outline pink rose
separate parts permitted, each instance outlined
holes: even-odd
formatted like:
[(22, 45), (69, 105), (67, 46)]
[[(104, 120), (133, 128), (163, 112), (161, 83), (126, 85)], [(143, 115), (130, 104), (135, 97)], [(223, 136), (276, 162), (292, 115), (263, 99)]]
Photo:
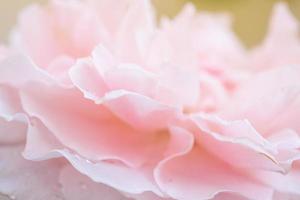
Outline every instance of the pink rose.
[[(173, 20), (165, 19), (158, 26), (150, 2), (146, 0), (119, 1), (103, 0), (53, 1), (47, 6), (30, 6), (20, 16), (19, 23), (14, 32), (8, 54), (0, 52), (0, 105), (0, 154), (4, 164), (0, 164), (0, 194), (19, 199), (125, 199), (130, 198), (143, 200), (164, 199), (190, 200), (201, 199), (248, 199), (263, 200), (300, 198), (300, 140), (299, 135), (300, 99), (299, 68), (296, 61), (290, 58), (296, 51), (296, 47), (289, 53), (283, 54), (286, 61), (268, 61), (269, 57), (280, 55), (279, 47), (271, 48), (266, 44), (254, 51), (247, 52), (231, 32), (228, 17), (209, 14), (197, 14), (190, 4)], [(283, 19), (290, 28), (294, 26), (284, 4), (277, 4), (271, 26), (276, 27)], [(281, 40), (282, 30), (272, 28), (271, 41)], [(25, 144), (23, 155), (26, 161), (20, 156)], [(33, 183), (29, 187), (28, 178)], [(293, 27), (286, 31), (295, 31)]]

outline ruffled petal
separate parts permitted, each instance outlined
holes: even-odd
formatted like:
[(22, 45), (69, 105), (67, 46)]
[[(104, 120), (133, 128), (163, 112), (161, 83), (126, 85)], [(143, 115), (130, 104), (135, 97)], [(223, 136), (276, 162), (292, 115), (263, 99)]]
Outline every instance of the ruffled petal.
[(248, 176), (243, 172), (235, 170), (225, 163), (208, 152), (200, 146), (195, 146), (192, 150), (183, 155), (175, 157), (166, 162), (158, 169), (156, 178), (159, 185), (166, 193), (175, 199), (184, 199), (188, 200), (201, 199), (209, 199), (222, 192), (233, 192), (252, 199), (260, 199), (262, 200), (271, 199), (272, 195), (272, 189), (269, 188)]
[(23, 106), (25, 111), (30, 115), (39, 118), (63, 144), (84, 156), (93, 160), (108, 158), (118, 158), (133, 166), (139, 166), (151, 158), (155, 158), (155, 155), (162, 150), (167, 140), (168, 133), (163, 130), (158, 132), (143, 131), (135, 129), (115, 116), (111, 111), (101, 104), (97, 105), (93, 102), (84, 98), (81, 93), (74, 89), (64, 89), (57, 86), (48, 86), (36, 83), (34, 84), (29, 84), (20, 91)]
[[(194, 117), (192, 119), (199, 129), (200, 130), (196, 130), (196, 136), (200, 145), (213, 155), (234, 167), (251, 170), (261, 169), (275, 171), (283, 173), (286, 170), (284, 165), (280, 165), (279, 160), (276, 159), (277, 150), (270, 142), (259, 135), (251, 125), (246, 121), (225, 122), (219, 119), (199, 115)], [(217, 146), (220, 148), (215, 148)]]
[[(98, 104), (102, 104), (106, 107), (121, 119), (135, 128), (150, 131), (164, 129), (168, 123), (176, 114), (179, 111), (154, 99), (150, 98), (156, 89), (155, 80), (146, 72), (134, 66), (125, 66), (118, 68), (111, 67), (110, 69), (105, 69), (103, 64), (110, 61), (103, 61), (108, 57), (102, 56), (97, 58), (98, 67), (102, 66), (100, 72), (97, 66), (92, 65), (91, 61), (87, 60), (83, 60), (79, 62), (71, 69), (70, 74), (71, 79), (76, 87), (83, 92), (84, 96)], [(96, 51), (102, 54), (104, 49), (98, 48), (94, 51)], [(90, 79), (85, 79), (86, 75), (88, 75)]]
[(53, 135), (43, 124), (36, 120), (34, 126), (29, 127), (27, 143), (25, 149), (24, 154), (27, 159), (34, 160), (42, 160), (57, 157), (64, 157), (80, 172), (90, 177), (93, 181), (106, 184), (117, 189), (125, 192), (134, 193), (141, 193), (147, 191), (151, 191), (157, 194), (160, 194), (160, 192), (156, 187), (151, 180), (146, 177), (142, 172), (128, 167), (119, 160), (115, 159), (109, 159), (101, 161), (94, 162), (84, 158), (80, 156), (75, 152), (73, 152), (62, 146), (59, 141), (57, 141)]
[[(2, 140), (2, 136), (0, 139), (0, 168), (1, 172), (0, 181), (0, 199), (12, 199), (33, 200), (46, 199), (61, 200), (65, 199), (80, 200), (85, 199), (84, 197), (91, 199), (97, 199), (101, 196), (111, 200), (125, 200), (126, 198), (118, 192), (107, 186), (94, 182), (78, 172), (70, 165), (60, 159), (54, 159), (46, 161), (36, 162), (25, 160), (22, 156), (22, 151), (24, 147), (24, 140), (19, 140), (14, 137), (13, 143), (7, 143), (7, 139), (13, 139), (9, 136)], [(39, 142), (40, 152), (36, 149), (31, 149), (27, 144), (26, 155), (33, 153), (31, 156), (40, 156), (47, 151), (50, 146), (52, 147), (55, 143), (49, 134), (46, 142), (43, 142), (42, 137), (46, 135), (33, 133), (31, 129), (30, 134), (28, 138), (31, 143)], [(7, 122), (1, 123), (0, 135), (8, 135), (14, 132), (25, 137), (26, 131), (26, 127), (24, 123), (22, 127), (15, 124), (12, 126)], [(2, 129), (6, 126), (10, 126), (10, 129)], [(34, 134), (37, 138), (32, 137), (32, 134)]]

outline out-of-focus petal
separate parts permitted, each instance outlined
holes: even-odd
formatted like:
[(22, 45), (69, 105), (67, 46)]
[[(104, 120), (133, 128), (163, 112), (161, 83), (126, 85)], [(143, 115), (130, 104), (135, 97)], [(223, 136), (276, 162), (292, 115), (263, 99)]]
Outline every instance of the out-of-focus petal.
[(46, 73), (42, 70), (37, 67), (28, 57), (22, 54), (16, 54), (8, 57), (0, 63), (0, 83), (15, 87), (17, 88), (28, 82), (35, 81), (40, 81), (45, 83), (49, 83), (53, 82), (53, 78)]
[(299, 81), (300, 67), (296, 66), (292, 67), (286, 66), (287, 67), (276, 68), (263, 72), (252, 77), (243, 85), (240, 88), (233, 98), (228, 103), (221, 115), (226, 119), (248, 119), (260, 133), (264, 135), (270, 135), (279, 130), (287, 128), (289, 129), (293, 129), (300, 134), (300, 124), (298, 123), (300, 115), (300, 83)]
[(271, 68), (284, 66), (291, 65), (300, 65), (300, 60), (299, 56), (300, 52), (299, 27), (299, 23), (297, 19), (293, 15), (289, 9), (288, 4), (283, 2), (274, 5), (268, 32), (264, 41), (262, 45), (254, 49), (250, 55), (250, 61), (249, 66), (257, 70), (263, 70)]
[(32, 161), (28, 161), (23, 158), (21, 154), (24, 145), (12, 145), (10, 146), (0, 146), (0, 155), (1, 159), (0, 164), (1, 173), (0, 180), (0, 193), (6, 195), (10, 199), (34, 200), (45, 199), (61, 200), (64, 199), (60, 191), (60, 188), (58, 180), (59, 175), (59, 171), (62, 164), (61, 161), (56, 160), (46, 161), (38, 163)]

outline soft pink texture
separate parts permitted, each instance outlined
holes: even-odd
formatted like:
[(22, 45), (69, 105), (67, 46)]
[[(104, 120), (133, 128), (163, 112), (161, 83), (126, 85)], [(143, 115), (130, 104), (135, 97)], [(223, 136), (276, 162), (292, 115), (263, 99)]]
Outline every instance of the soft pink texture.
[[(300, 198), (300, 128), (299, 124), (300, 114), (300, 67), (297, 59), (298, 41), (294, 36), (297, 32), (295, 22), (284, 3), (276, 5), (268, 37), (262, 46), (247, 52), (231, 32), (229, 18), (223, 15), (197, 14), (192, 5), (187, 5), (174, 20), (164, 19), (158, 27), (150, 2), (146, 0), (115, 0), (61, 1), (56, 0), (45, 6), (31, 6), (22, 13), (12, 38), (11, 51), (20, 53), (8, 56), (0, 48), (0, 154), (8, 165), (0, 168), (11, 182), (7, 185), (0, 174), (0, 192), (6, 195), (14, 195), (18, 198), (27, 199), (63, 198), (68, 199), (98, 199), (104, 195), (113, 200), (132, 198), (143, 200), (164, 199), (191, 200), (199, 199), (232, 200), (248, 199), (263, 200)], [(26, 176), (16, 179), (14, 173), (41, 174), (44, 168), (52, 172), (34, 181), (33, 191), (44, 191), (33, 197), (29, 189), (19, 185), (26, 182)], [(49, 160), (38, 163), (22, 159), (19, 155), (25, 140), (25, 131), (27, 135), (23, 156), (28, 160)], [(52, 188), (43, 185), (48, 181)], [(8, 156), (9, 152), (14, 152), (14, 156)], [(77, 171), (89, 177), (82, 176)], [(58, 183), (63, 186), (57, 188)]]

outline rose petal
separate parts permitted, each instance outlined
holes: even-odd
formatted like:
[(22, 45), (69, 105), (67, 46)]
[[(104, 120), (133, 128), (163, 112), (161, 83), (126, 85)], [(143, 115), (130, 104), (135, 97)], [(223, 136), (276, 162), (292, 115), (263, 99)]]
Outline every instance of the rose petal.
[(92, 61), (88, 59), (84, 59), (86, 60), (80, 60), (70, 69), (69, 74), (72, 81), (75, 86), (83, 93), (85, 97), (89, 99), (94, 100), (100, 97), (104, 96), (107, 91), (107, 86), (104, 81), (99, 75), (97, 71), (93, 65)]
[(34, 84), (29, 84), (20, 91), (23, 108), (31, 115), (38, 118), (47, 126), (60, 142), (84, 156), (93, 160), (108, 158), (118, 158), (124, 161), (129, 165), (138, 166), (153, 157), (162, 150), (167, 139), (162, 139), (168, 134), (163, 132), (139, 131), (130, 126), (119, 119), (106, 108), (102, 105), (97, 105), (93, 102), (84, 98), (79, 92), (73, 89), (65, 89), (58, 86), (48, 86), (36, 83)]
[(120, 161), (112, 159), (111, 160), (103, 161), (93, 162), (81, 157), (75, 153), (71, 153), (71, 151), (62, 146), (53, 136), (51, 132), (38, 121), (35, 121), (35, 126), (30, 126), (28, 134), (28, 138), (24, 154), (27, 159), (34, 160), (42, 160), (51, 158), (55, 157), (59, 157), (63, 156), (80, 172), (88, 176), (94, 180), (92, 181), (103, 183), (117, 189), (131, 193), (141, 193), (147, 191), (151, 191), (160, 194), (158, 190), (149, 179), (147, 179), (143, 173), (134, 169), (129, 168)]
[(25, 141), (26, 133), (25, 135), (26, 129), (25, 117), (22, 115), (17, 115), (15, 116), (14, 116), (8, 120), (8, 119), (1, 117), (0, 118), (0, 146), (3, 145), (9, 145), (18, 144)]
[(228, 192), (222, 192), (224, 193), (220, 193), (215, 196), (212, 200), (249, 200), (249, 198), (244, 197), (237, 194), (232, 193)]
[(3, 61), (1, 62), (0, 67), (0, 83), (3, 84), (7, 84), (11, 86), (18, 87), (22, 85), (27, 82), (34, 81), (40, 81), (46, 83), (52, 83), (54, 79), (45, 72), (37, 67), (33, 63), (27, 56), (20, 54), (16, 54), (8, 57)]
[(26, 119), (24, 115), (22, 114), (23, 110), (21, 107), (19, 96), (14, 88), (8, 86), (0, 85), (0, 145), (7, 145), (18, 144), (24, 141), (25, 139), (26, 123)]
[(115, 50), (116, 56), (126, 62), (136, 62), (141, 63), (138, 61), (142, 58), (144, 49), (147, 44), (147, 40), (155, 29), (154, 24), (155, 26), (154, 10), (149, 0), (135, 1), (128, 7), (128, 11), (124, 17), (121, 24), (119, 29), (116, 35), (116, 46)]
[(228, 119), (248, 119), (260, 133), (266, 136), (284, 128), (293, 129), (299, 133), (300, 131), (300, 127), (298, 121), (300, 113), (300, 83), (299, 81), (300, 67), (297, 66), (291, 67), (286, 66), (281, 68), (275, 68), (271, 70), (263, 72), (252, 77), (242, 86), (240, 88), (236, 95), (231, 99), (226, 108), (222, 113), (223, 118)]
[(72, 166), (68, 165), (61, 170), (59, 179), (62, 186), (62, 191), (64, 195), (65, 199), (80, 200), (88, 199), (91, 200), (98, 200), (100, 196), (106, 200), (124, 200), (129, 199), (122, 195), (117, 191), (116, 191), (109, 187), (102, 184), (93, 182), (92, 180), (76, 171)]
[(272, 195), (272, 190), (266, 187), (257, 181), (254, 180), (241, 172), (234, 170), (229, 166), (200, 147), (195, 146), (190, 152), (188, 152), (184, 155), (179, 156), (169, 160), (162, 165), (158, 169), (156, 178), (159, 185), (167, 194), (176, 199), (184, 199), (188, 200), (201, 199), (208, 199), (212, 198), (219, 193), (226, 192), (234, 192), (249, 198), (252, 199), (260, 199), (262, 200), (271, 199)]
[[(284, 172), (285, 170), (284, 166), (280, 165), (278, 160), (276, 158), (276, 150), (268, 141), (261, 137), (249, 123), (241, 121), (227, 123), (223, 121), (215, 119), (210, 119), (199, 115), (193, 117), (193, 120), (199, 128), (196, 134), (200, 145), (218, 158), (230, 164), (235, 167), (242, 168), (247, 168), (248, 170), (261, 169), (266, 169), (280, 172)], [(219, 150), (216, 146), (220, 147), (222, 151)]]
[(288, 196), (300, 196), (299, 189), (300, 184), (299, 179), (300, 181), (300, 176), (299, 159), (288, 174), (281, 174), (268, 171), (263, 171), (255, 172), (255, 176), (256, 176), (263, 182), (273, 187), (275, 191), (286, 194)]
[(250, 63), (250, 67), (253, 67), (258, 70), (264, 70), (269, 68), (285, 66), (300, 64), (300, 60), (298, 55), (300, 54), (299, 26), (298, 20), (294, 17), (289, 8), (287, 3), (283, 2), (279, 2), (274, 6), (270, 24), (269, 25), (269, 29), (265, 40), (262, 45), (255, 48), (252, 52)]
[[(15, 38), (13, 38), (14, 46), (29, 54), (30, 56), (39, 67), (46, 68), (57, 58), (61, 56), (67, 56), (73, 58), (89, 56), (88, 55), (91, 51), (105, 36), (105, 30), (103, 30), (103, 26), (97, 20), (98, 18), (96, 14), (89, 6), (90, 5), (79, 1), (73, 2), (53, 0), (45, 7), (34, 5), (29, 7), (22, 12), (19, 18), (19, 25), (15, 32)], [(42, 48), (44, 51), (40, 52)]]
[[(143, 73), (145, 73), (135, 68), (127, 68), (122, 71), (122, 79), (120, 72), (120, 68), (114, 71), (112, 76), (108, 76), (102, 77), (95, 71), (95, 67), (91, 66), (91, 63), (86, 60), (85, 61), (79, 62), (70, 70), (70, 75), (73, 82), (83, 93), (85, 97), (92, 100), (97, 104), (102, 104), (104, 105), (117, 116), (124, 121), (128, 123), (134, 128), (150, 131), (164, 129), (170, 119), (174, 117), (178, 111), (174, 108), (163, 104), (152, 99), (137, 92), (142, 91), (146, 94), (150, 91), (147, 88), (156, 86), (151, 85), (152, 81), (145, 80)], [(124, 89), (118, 90), (118, 88), (112, 88), (113, 80), (113, 76), (119, 76), (119, 77), (114, 79), (115, 80), (119, 80), (118, 87), (119, 87)], [(129, 88), (123, 88), (122, 80), (128, 84), (127, 78), (132, 82), (133, 82)], [(132, 80), (134, 75), (137, 75), (136, 80)], [(86, 79), (84, 75), (89, 75), (89, 79)], [(132, 91), (125, 90), (127, 89)]]
[(0, 193), (4, 194), (9, 197), (9, 199), (35, 200), (42, 199), (53, 199), (58, 200), (63, 199), (63, 195), (61, 194), (59, 185), (58, 181), (59, 171), (61, 166), (61, 162), (57, 160), (46, 161), (38, 163), (26, 160), (21, 156), (21, 152), (23, 148), (23, 145), (19, 145), (15, 146), (0, 146), (0, 154), (1, 160), (0, 165), (1, 173), (0, 180)]

